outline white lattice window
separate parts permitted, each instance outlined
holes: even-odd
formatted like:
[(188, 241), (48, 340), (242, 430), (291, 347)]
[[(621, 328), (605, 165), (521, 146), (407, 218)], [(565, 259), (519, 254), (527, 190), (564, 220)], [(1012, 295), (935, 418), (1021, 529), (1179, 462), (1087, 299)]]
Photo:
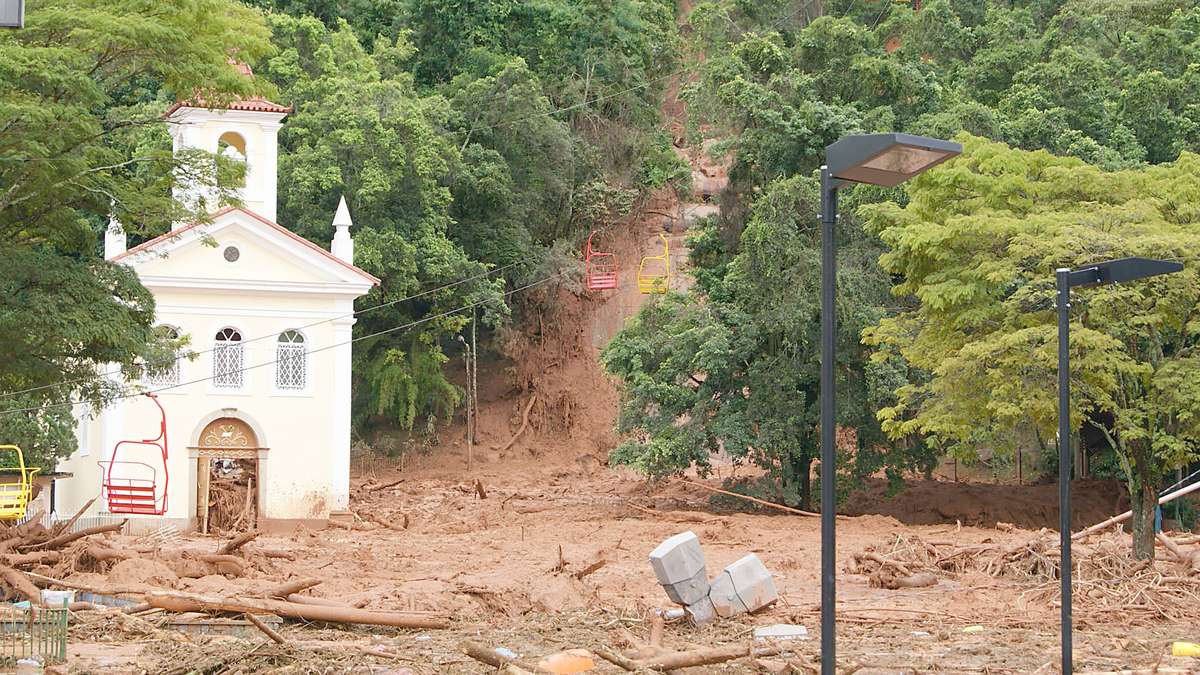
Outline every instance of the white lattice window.
[[(148, 373), (145, 379), (147, 384), (153, 388), (170, 387), (179, 385), (181, 380), (180, 363), (182, 356), (177, 354), (176, 359), (168, 369), (153, 373)], [(156, 326), (155, 331), (159, 337), (176, 341), (179, 337), (179, 331), (170, 325)]]
[(224, 328), (216, 334), (213, 352), (213, 387), (235, 389), (244, 386), (244, 346), (240, 332), (233, 328)]
[(303, 335), (294, 330), (288, 330), (279, 335), (277, 344), (276, 363), (276, 387), (281, 390), (304, 390), (307, 384), (307, 360), (305, 340)]

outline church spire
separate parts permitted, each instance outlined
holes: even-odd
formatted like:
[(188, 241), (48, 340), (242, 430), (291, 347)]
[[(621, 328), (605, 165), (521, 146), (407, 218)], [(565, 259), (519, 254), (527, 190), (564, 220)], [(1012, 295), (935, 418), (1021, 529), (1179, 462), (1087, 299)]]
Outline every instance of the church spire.
[(354, 264), (354, 243), (349, 230), (353, 224), (344, 195), (342, 195), (332, 223), (335, 229), (335, 233), (331, 245), (331, 253), (348, 264)]

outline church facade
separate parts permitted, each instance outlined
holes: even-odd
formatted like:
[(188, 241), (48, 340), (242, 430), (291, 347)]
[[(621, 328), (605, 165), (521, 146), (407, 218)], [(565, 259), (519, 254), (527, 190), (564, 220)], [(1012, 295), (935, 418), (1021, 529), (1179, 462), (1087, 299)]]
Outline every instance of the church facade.
[[(245, 159), (245, 183), (240, 188), (242, 206), (222, 208), (208, 223), (185, 225), (128, 250), (119, 224), (111, 224), (105, 240), (105, 258), (131, 267), (155, 297), (157, 329), (189, 339), (174, 369), (142, 382), (121, 382), (127, 390), (151, 392), (155, 397), (130, 396), (95, 414), (79, 411), (78, 451), (57, 468), (74, 476), (56, 484), (55, 509), (60, 518), (68, 516), (96, 497), (87, 515), (129, 518), (134, 532), (169, 525), (208, 530), (215, 484), (234, 484), (245, 494), (247, 518), (260, 526), (324, 520), (349, 506), (352, 329), (355, 299), (367, 294), (379, 280), (354, 266), (350, 214), (343, 199), (333, 220), (329, 251), (276, 224), (277, 134), (289, 109), (258, 98), (214, 110), (180, 104), (167, 113), (176, 151), (194, 147)], [(146, 442), (158, 436), (165, 418), (165, 442)], [(183, 194), (178, 198), (191, 201), (205, 195)]]

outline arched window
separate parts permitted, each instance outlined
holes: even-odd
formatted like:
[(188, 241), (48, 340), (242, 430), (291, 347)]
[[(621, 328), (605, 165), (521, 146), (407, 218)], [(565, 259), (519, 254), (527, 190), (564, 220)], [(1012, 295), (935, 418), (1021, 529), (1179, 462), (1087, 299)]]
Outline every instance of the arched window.
[(244, 365), (244, 347), (241, 333), (237, 329), (226, 327), (217, 332), (213, 351), (213, 387), (234, 389), (243, 387), (244, 381), (243, 373)]
[(289, 330), (280, 334), (277, 342), (276, 365), (276, 388), (283, 390), (304, 390), (307, 384), (307, 362), (305, 339), (303, 335), (295, 330)]
[[(156, 372), (147, 372), (146, 383), (152, 387), (166, 387), (179, 385), (181, 378), (180, 367), (181, 355), (176, 354), (176, 360), (166, 369)], [(177, 340), (180, 335), (177, 328), (167, 325), (159, 325), (154, 328), (157, 337), (164, 339)]]
[[(234, 160), (240, 162), (246, 162), (247, 157), (245, 140), (240, 134), (231, 131), (223, 133), (218, 140), (218, 153), (225, 158)], [(245, 187), (245, 174), (241, 180), (227, 184), (223, 184), (222, 187)], [(248, 165), (245, 170), (248, 172)]]

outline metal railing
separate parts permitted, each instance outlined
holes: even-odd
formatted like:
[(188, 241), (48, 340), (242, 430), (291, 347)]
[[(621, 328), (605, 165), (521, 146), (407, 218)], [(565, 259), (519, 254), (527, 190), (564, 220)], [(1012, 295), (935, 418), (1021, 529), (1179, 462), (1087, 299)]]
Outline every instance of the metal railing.
[(13, 667), (20, 659), (32, 659), (45, 664), (63, 663), (66, 658), (68, 630), (68, 615), (67, 602), (60, 608), (34, 607), (22, 608), (11, 605), (0, 610), (0, 666)]

